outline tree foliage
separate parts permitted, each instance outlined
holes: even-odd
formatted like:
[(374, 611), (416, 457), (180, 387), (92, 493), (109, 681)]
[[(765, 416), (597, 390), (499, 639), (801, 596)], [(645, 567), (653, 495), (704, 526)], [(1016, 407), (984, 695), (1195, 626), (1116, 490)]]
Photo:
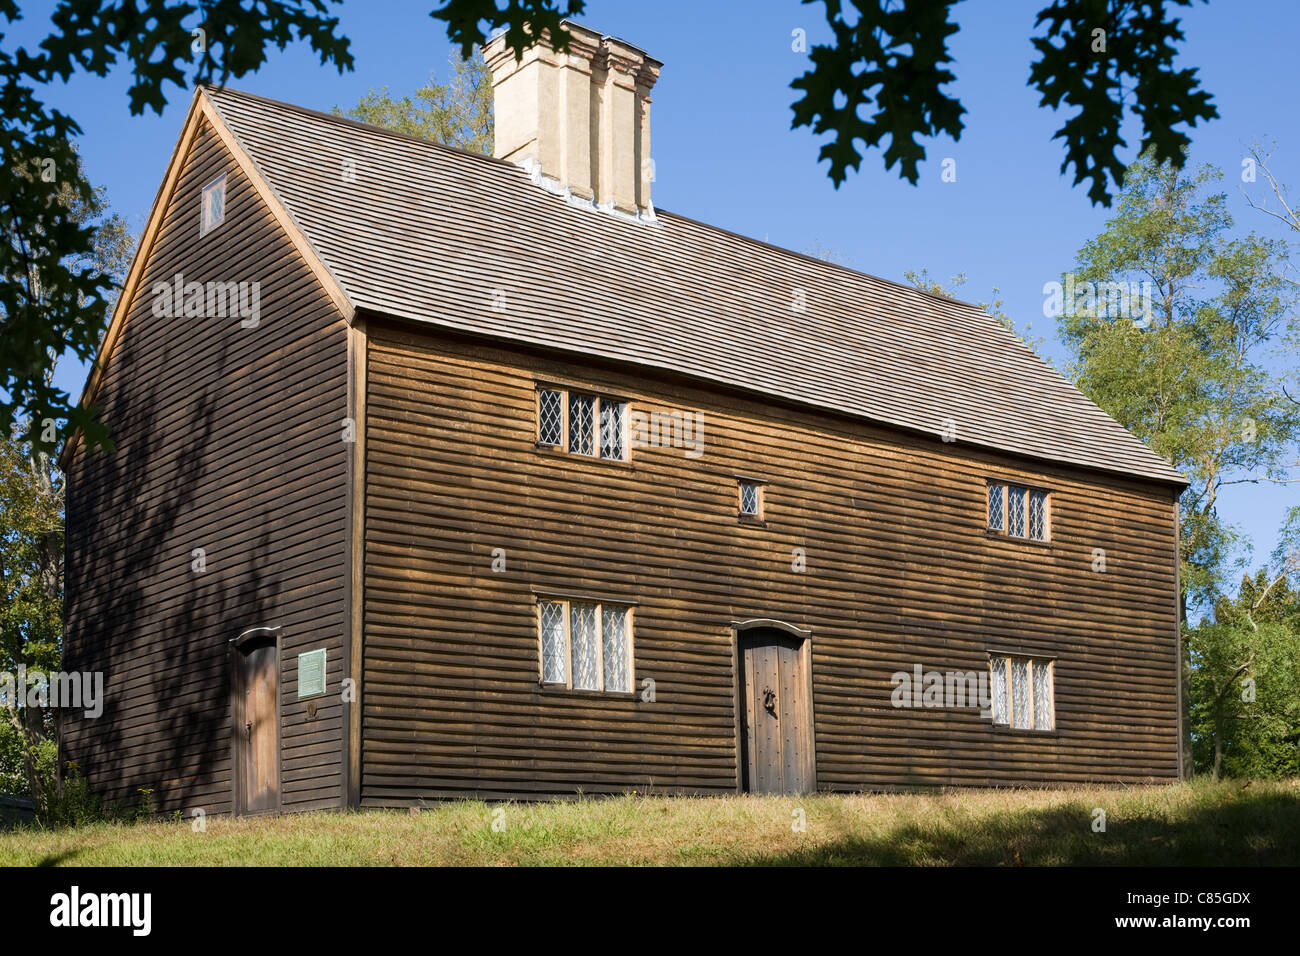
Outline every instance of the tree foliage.
[[(62, 476), (48, 456), (25, 443), (0, 433), (0, 670), (15, 675), (20, 665), (36, 673), (58, 669), (62, 650), (64, 531), (64, 488)], [(18, 783), (39, 799), (50, 775), (53, 723), (46, 709), (18, 705), (10, 699), (4, 705), (4, 723), (0, 735), (0, 778), (9, 788)]]
[(344, 111), (335, 106), (335, 114), (443, 144), (490, 155), (493, 149), (493, 96), (490, 71), (480, 55), (475, 54), (463, 59), (454, 53), (450, 58), (451, 78), (447, 84), (439, 84), (432, 73), (428, 84), (399, 99), (392, 97), (388, 87), (369, 91), (354, 108)]
[[(1029, 83), (1041, 93), (1040, 106), (1074, 110), (1054, 135), (1066, 144), (1062, 172), (1073, 171), (1075, 184), (1090, 180), (1089, 197), (1095, 203), (1110, 205), (1113, 187), (1122, 186), (1125, 167), (1118, 153), (1126, 144), (1120, 131), (1126, 112), (1142, 125), (1138, 153), (1150, 150), (1157, 160), (1181, 167), (1189, 138), (1185, 129), (1219, 114), (1193, 69), (1174, 67), (1183, 33), (1173, 9), (1191, 6), (1196, 0), (1056, 0), (1038, 13)], [(830, 163), (829, 175), (837, 188), (863, 161), (859, 141), (868, 149), (884, 147), (885, 169), (898, 167), (900, 176), (915, 184), (927, 150), (919, 140), (945, 135), (960, 139), (965, 107), (943, 89), (956, 80), (949, 43), (960, 27), (951, 17), (960, 0), (801, 0), (805, 4), (820, 4), (833, 39), (808, 50), (812, 67), (790, 85), (804, 95), (793, 104), (793, 128), (809, 126), (816, 135), (830, 134), (818, 157)], [(585, 12), (583, 0), (511, 0), (503, 7), (495, 0), (446, 0), (431, 16), (446, 23), (448, 34), (466, 56), (494, 30), (505, 30), (505, 43), (519, 55), (548, 31), (559, 48), (567, 49), (569, 36), (561, 20)]]
[(1228, 559), (1237, 542), (1233, 529), (1220, 519), (1217, 508), (1221, 489), (1233, 484), (1288, 480), (1290, 460), (1300, 438), (1300, 410), (1287, 401), (1279, 386), (1296, 356), (1280, 356), (1284, 368), (1273, 368), (1276, 345), (1295, 333), (1296, 288), (1286, 280), (1286, 244), (1255, 235), (1235, 236), (1224, 194), (1208, 190), (1222, 175), (1210, 166), (1184, 171), (1147, 155), (1129, 168), (1114, 219), (1079, 252), (1072, 279), (1077, 289), (1147, 283), (1151, 307), (1111, 314), (1094, 298), (1067, 303), (1059, 329), (1073, 360), (1070, 369), (1079, 387), (1114, 418), (1181, 470), (1192, 484), (1182, 497), (1182, 581), (1191, 605), (1207, 608), (1217, 595)]
[(1215, 776), (1294, 776), (1300, 773), (1300, 593), (1287, 579), (1300, 579), (1300, 551), (1282, 563), (1280, 572), (1266, 569), (1243, 577), (1236, 598), (1219, 598), (1212, 616), (1190, 630), (1192, 673), (1189, 689), (1194, 761), (1198, 771)]
[[(951, 277), (946, 284), (930, 276), (928, 269), (904, 271), (904, 280), (916, 289), (945, 298), (957, 299), (960, 288), (968, 281), (964, 272)], [(1031, 325), (1026, 322), (1024, 335), (1017, 331), (1014, 320), (1003, 310), (1004, 300), (999, 297), (1000, 290), (995, 286), (992, 291), (994, 299), (975, 303), (981, 309), (987, 313), (1032, 350), (1041, 355), (1042, 337), (1030, 337)]]
[[(81, 130), (73, 117), (49, 107), (38, 94), (43, 86), (81, 72), (103, 77), (122, 60), (133, 70), (128, 100), (132, 113), (163, 109), (166, 85), (192, 82), (222, 82), (257, 69), (266, 60), (268, 48), (302, 39), (320, 54), (321, 62), (351, 68), (348, 40), (336, 36), (337, 18), (323, 14), (333, 0), (197, 0), (189, 4), (160, 0), (59, 0), (51, 16), (51, 32), (34, 50), (0, 48), (0, 97), (5, 104), (0, 140), (8, 176), (0, 181), (0, 314), (0, 431), (7, 433), (20, 418), (31, 428), (25, 436), (47, 452), (54, 449), (45, 423), (66, 419), (70, 426), (82, 428), (88, 444), (104, 444), (108, 430), (94, 422), (94, 409), (74, 408), (68, 395), (53, 385), (49, 373), (55, 360), (69, 350), (82, 362), (91, 359), (115, 292), (114, 278), (95, 257), (114, 243), (102, 235), (106, 220), (85, 213), (96, 208), (97, 194), (87, 181), (73, 143)], [(10, 24), (22, 16), (16, 0), (0, 0), (0, 20)]]

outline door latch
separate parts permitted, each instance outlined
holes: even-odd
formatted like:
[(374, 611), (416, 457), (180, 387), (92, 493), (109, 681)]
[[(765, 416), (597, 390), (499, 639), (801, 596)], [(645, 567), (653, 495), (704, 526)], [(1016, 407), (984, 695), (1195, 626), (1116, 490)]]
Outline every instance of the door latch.
[(769, 686), (764, 689), (763, 693), (764, 701), (763, 705), (766, 710), (775, 716), (776, 712), (776, 694)]

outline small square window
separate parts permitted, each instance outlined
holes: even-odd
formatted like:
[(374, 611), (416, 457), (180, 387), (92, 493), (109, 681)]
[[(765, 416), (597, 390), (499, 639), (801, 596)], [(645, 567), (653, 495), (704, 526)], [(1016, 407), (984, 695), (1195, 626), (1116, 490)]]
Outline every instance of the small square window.
[(741, 517), (761, 518), (763, 502), (762, 484), (756, 480), (740, 478), (738, 482), (739, 494), (739, 513)]
[(226, 205), (226, 174), (223, 173), (203, 188), (201, 199), (201, 225), (200, 236), (204, 235), (219, 226), (224, 220)]

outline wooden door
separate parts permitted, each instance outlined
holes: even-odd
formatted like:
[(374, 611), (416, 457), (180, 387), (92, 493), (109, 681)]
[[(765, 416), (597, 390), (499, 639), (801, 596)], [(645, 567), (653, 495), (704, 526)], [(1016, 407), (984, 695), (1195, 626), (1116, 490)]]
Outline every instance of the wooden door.
[(807, 642), (774, 628), (742, 632), (739, 639), (742, 771), (742, 788), (748, 792), (767, 794), (793, 794), (809, 792), (815, 787), (812, 745), (812, 708)]
[(243, 812), (257, 812), (277, 809), (279, 800), (279, 728), (277, 700), (278, 654), (275, 638), (269, 637), (240, 647), (236, 655), (238, 711), (235, 730), (240, 808)]

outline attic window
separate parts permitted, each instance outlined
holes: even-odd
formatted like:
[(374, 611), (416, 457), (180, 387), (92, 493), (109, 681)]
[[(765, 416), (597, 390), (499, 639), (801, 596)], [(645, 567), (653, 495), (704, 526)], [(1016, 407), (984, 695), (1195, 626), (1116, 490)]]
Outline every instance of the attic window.
[(226, 205), (226, 175), (224, 172), (203, 188), (201, 199), (201, 225), (200, 236), (205, 235), (218, 226), (224, 221)]

